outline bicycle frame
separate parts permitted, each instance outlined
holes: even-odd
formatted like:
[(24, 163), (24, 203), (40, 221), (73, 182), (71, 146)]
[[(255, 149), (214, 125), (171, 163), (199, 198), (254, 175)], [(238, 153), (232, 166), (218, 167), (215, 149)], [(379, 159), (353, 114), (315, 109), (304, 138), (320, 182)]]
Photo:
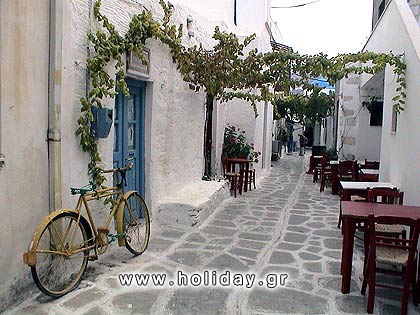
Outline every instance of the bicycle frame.
[[(124, 194), (121, 188), (123, 180), (121, 183), (112, 187), (106, 187), (91, 191), (84, 191), (80, 189), (81, 192), (74, 210), (66, 209), (57, 210), (45, 217), (36, 230), (28, 250), (23, 256), (23, 260), (28, 265), (33, 267), (36, 263), (36, 252), (33, 248), (34, 244), (37, 244), (45, 227), (59, 214), (65, 212), (70, 212), (77, 215), (77, 223), (71, 233), (69, 225), (64, 233), (64, 240), (60, 238), (59, 240), (64, 251), (56, 251), (52, 250), (47, 252), (68, 256), (69, 257), (80, 252), (93, 249), (97, 246), (96, 240), (101, 231), (108, 233), (112, 218), (114, 218), (118, 235), (123, 233), (123, 209), (127, 202), (127, 198), (135, 191), (129, 191)], [(95, 226), (91, 211), (88, 204), (91, 201), (113, 196), (117, 196), (115, 200), (111, 198), (112, 207), (104, 226), (97, 228)], [(88, 244), (83, 244), (83, 246), (73, 250), (68, 250), (73, 248), (76, 235), (76, 227), (80, 222), (91, 231), (86, 231), (90, 237), (88, 239)], [(110, 169), (102, 172), (105, 173), (113, 173), (115, 179), (119, 180), (117, 173), (123, 169)], [(118, 246), (124, 246), (126, 242), (124, 238), (118, 237)], [(87, 220), (82, 214), (82, 204), (87, 212)], [(67, 243), (67, 236), (71, 235), (70, 241)], [(53, 225), (56, 230), (62, 228)], [(67, 247), (64, 243), (71, 245)], [(56, 233), (60, 236), (61, 233)]]
[(107, 219), (105, 225), (101, 228), (105, 227), (108, 230), (111, 223), (112, 218), (114, 217), (119, 205), (122, 201), (125, 202), (125, 199), (123, 194), (121, 188), (117, 187), (112, 187), (108, 188), (105, 188), (93, 191), (80, 196), (78, 200), (77, 204), (75, 208), (75, 211), (82, 215), (82, 204), (86, 211), (88, 218), (94, 237), (98, 236), (98, 232), (95, 226), (91, 211), (89, 207), (89, 201), (97, 200), (108, 197), (117, 196), (116, 200), (111, 201), (113, 205)]

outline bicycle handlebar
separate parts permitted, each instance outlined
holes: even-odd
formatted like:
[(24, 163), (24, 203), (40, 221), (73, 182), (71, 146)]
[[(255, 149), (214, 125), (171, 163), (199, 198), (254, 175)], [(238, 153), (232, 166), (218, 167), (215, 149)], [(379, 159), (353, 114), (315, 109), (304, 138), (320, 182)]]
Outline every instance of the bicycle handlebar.
[(128, 163), (125, 167), (119, 168), (115, 168), (107, 170), (101, 170), (102, 173), (110, 173), (123, 172), (129, 170), (131, 170), (134, 164), (130, 162), (131, 163)]

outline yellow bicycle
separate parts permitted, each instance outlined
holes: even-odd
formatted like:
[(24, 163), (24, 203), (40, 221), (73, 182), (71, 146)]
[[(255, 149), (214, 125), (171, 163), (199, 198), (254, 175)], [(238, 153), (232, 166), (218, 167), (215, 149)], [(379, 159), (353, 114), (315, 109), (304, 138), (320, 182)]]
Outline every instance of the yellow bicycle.
[[(97, 189), (92, 183), (82, 188), (71, 188), (71, 193), (80, 195), (74, 210), (68, 209), (57, 210), (45, 217), (36, 230), (30, 243), (28, 251), (23, 254), (23, 260), (31, 269), (32, 276), (38, 288), (47, 295), (58, 298), (66, 294), (78, 286), (86, 269), (88, 260), (97, 260), (99, 255), (105, 252), (112, 241), (118, 240), (119, 246), (124, 246), (135, 255), (139, 255), (145, 251), (148, 245), (150, 233), (150, 220), (147, 207), (141, 196), (135, 191), (129, 191), (124, 194), (122, 188), (126, 183), (126, 172), (132, 168), (133, 164), (131, 163), (123, 168), (117, 168), (101, 171), (105, 173), (113, 173), (114, 183), (118, 183), (113, 187)], [(105, 197), (112, 205), (109, 215), (104, 225), (96, 228), (93, 219), (88, 203), (93, 200), (98, 200)], [(110, 234), (110, 226), (113, 218), (115, 223), (116, 234)], [(81, 214), (82, 206), (86, 209), (87, 218)]]

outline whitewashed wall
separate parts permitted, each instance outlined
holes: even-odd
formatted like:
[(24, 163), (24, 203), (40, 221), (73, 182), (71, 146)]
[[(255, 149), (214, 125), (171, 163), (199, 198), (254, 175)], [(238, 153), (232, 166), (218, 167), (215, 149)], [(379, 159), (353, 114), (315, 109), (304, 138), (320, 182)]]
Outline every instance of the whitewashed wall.
[[(1, 249), (0, 254), (0, 310), (14, 298), (13, 287), (20, 288), (22, 279), (29, 276), (29, 269), (22, 261), (22, 253), (26, 250), (35, 228), (48, 212), (48, 159), (46, 138), (48, 125), (48, 61), (49, 43), (48, 36), (49, 0), (31, 1), (2, 0), (1, 7), (1, 120), (2, 152), (6, 157), (6, 166), (0, 170), (0, 212), (5, 219), (0, 224)], [(151, 49), (151, 61), (150, 80), (147, 84), (146, 123), (146, 180), (146, 199), (154, 217), (153, 207), (163, 195), (174, 193), (186, 185), (201, 181), (203, 166), (204, 93), (193, 93), (183, 81), (174, 64), (168, 48), (152, 40), (146, 43)], [(92, 23), (89, 18), (92, 2), (81, 0), (64, 1), (63, 67), (62, 76), (62, 163), (63, 207), (73, 207), (76, 199), (69, 194), (69, 188), (86, 184), (88, 180), (87, 167), (89, 156), (81, 151), (75, 132), (80, 111), (80, 98), (86, 94), (86, 81), (87, 33)], [(143, 6), (131, 1), (120, 1), (104, 0), (101, 9), (123, 34), (127, 28), (131, 15), (142, 12)], [(212, 41), (210, 37), (214, 24), (196, 16), (196, 36), (190, 39), (184, 29), (186, 45), (196, 44), (198, 40), (209, 48)], [(113, 130), (108, 138), (98, 141), (105, 167), (112, 167)], [(189, 13), (177, 6), (174, 15), (176, 23), (185, 23)], [(145, 1), (145, 7), (161, 17), (163, 13), (156, 1)], [(112, 108), (115, 100), (106, 100), (105, 105)], [(95, 216), (103, 217), (107, 212), (96, 211)], [(112, 63), (109, 68), (112, 72)]]
[(2, 151), (6, 158), (6, 164), (0, 171), (0, 214), (2, 218), (0, 223), (0, 312), (16, 292), (15, 289), (21, 285), (22, 274), (29, 275), (29, 269), (22, 261), (22, 253), (26, 250), (33, 232), (42, 216), (48, 214), (48, 189), (47, 138), (48, 70), (48, 34), (49, 0), (38, 0), (35, 6), (31, 0), (16, 1), (10, 0), (2, 1), (0, 6), (1, 36), (0, 54), (1, 72), (0, 124), (2, 139)]
[[(1, 0), (1, 37), (0, 58), (1, 64), (0, 123), (2, 142), (1, 153), (6, 155), (6, 166), (0, 169), (0, 212), (5, 219), (0, 224), (0, 239), (7, 240), (1, 243), (0, 260), (0, 311), (12, 299), (15, 292), (12, 287), (20, 288), (22, 279), (29, 274), (29, 268), (22, 263), (22, 254), (27, 248), (33, 232), (40, 221), (48, 212), (48, 158), (46, 141), (48, 122), (48, 58), (49, 42), (48, 38), (49, 0), (30, 1)], [(205, 112), (205, 94), (191, 91), (178, 72), (167, 47), (154, 40), (148, 40), (146, 44), (151, 50), (150, 78), (147, 84), (145, 111), (146, 179), (146, 201), (152, 211), (152, 220), (156, 215), (154, 208), (165, 195), (174, 195), (185, 186), (200, 182), (203, 171), (203, 135)], [(80, 111), (80, 100), (86, 93), (87, 31), (97, 23), (89, 18), (93, 1), (72, 0), (64, 2), (63, 66), (62, 73), (62, 173), (63, 207), (73, 207), (76, 199), (69, 194), (69, 188), (86, 184), (88, 180), (87, 167), (89, 156), (81, 151), (75, 132)], [(272, 113), (271, 105), (258, 104), (260, 117), (256, 120), (249, 104), (240, 104), (239, 112), (244, 115), (243, 121), (259, 151), (268, 148), (264, 156), (264, 165), (269, 166), (271, 145), (267, 145), (271, 139)], [(125, 0), (103, 0), (102, 11), (123, 35), (127, 29), (131, 16), (142, 11), (144, 7), (151, 11), (155, 16), (162, 17), (163, 13), (157, 1), (147, 0), (143, 1), (144, 6), (135, 1)], [(208, 20), (184, 6), (176, 5), (174, 9), (174, 22), (185, 24), (189, 14), (194, 18), (193, 29), (195, 37), (190, 37), (185, 26), (183, 42), (188, 46), (202, 42), (206, 48), (212, 47), (212, 36), (216, 22)], [(229, 120), (230, 104), (216, 104), (214, 134), (216, 168), (221, 153), (224, 128)], [(112, 167), (113, 129), (108, 138), (99, 140), (99, 147), (105, 167)], [(106, 107), (114, 108), (114, 99), (104, 101)], [(94, 216), (104, 217), (105, 212), (96, 210)], [(267, 33), (258, 40), (266, 43)], [(227, 31), (226, 23), (220, 26)], [(108, 69), (112, 73), (113, 63)]]
[(391, 50), (395, 53), (403, 53), (407, 67), (406, 73), (407, 89), (407, 96), (405, 109), (398, 117), (398, 125), (396, 134), (391, 132), (392, 99), (395, 94), (395, 80), (391, 69), (387, 68), (385, 73), (384, 112), (384, 121), (382, 131), (380, 180), (390, 181), (399, 187), (405, 192), (404, 203), (408, 205), (420, 205), (420, 147), (417, 142), (420, 135), (420, 127), (419, 123), (420, 111), (419, 101), (420, 97), (419, 81), (420, 73), (420, 30), (418, 24), (405, 0), (394, 0), (388, 7), (366, 45), (365, 50), (380, 52), (387, 52)]
[(413, 12), (415, 18), (418, 24), (419, 22), (420, 24), (420, 0), (408, 0), (408, 3), (412, 12)]
[(341, 158), (379, 160), (381, 137), (381, 126), (370, 126), (370, 114), (367, 109), (362, 106), (362, 102), (366, 100), (367, 95), (373, 95), (371, 90), (367, 91), (363, 86), (360, 75), (352, 75), (339, 81), (339, 86), (337, 90), (339, 103), (338, 115), (338, 144), (337, 148), (342, 148), (340, 154)]
[(235, 27), (234, 22), (234, 0), (199, 0), (201, 1), (193, 0), (175, 0), (171, 3), (177, 3), (189, 8), (207, 18), (208, 20), (224, 24), (231, 29)]
[[(256, 150), (262, 152), (260, 162), (254, 165), (257, 171), (257, 177), (261, 174), (261, 170), (270, 167), (271, 151), (272, 121), (272, 105), (262, 103), (258, 104), (258, 111), (259, 117), (256, 119), (253, 111), (250, 105), (243, 101), (239, 100), (233, 100), (224, 105), (219, 102), (216, 102), (214, 117), (217, 121), (213, 125), (213, 159), (215, 162), (215, 170), (217, 174), (221, 174), (220, 161), (222, 149), (223, 131), (227, 123), (237, 126), (246, 131), (247, 139), (249, 143), (254, 143)], [(250, 46), (249, 49), (257, 48), (259, 51), (266, 52), (271, 50), (270, 39), (265, 23), (270, 21), (270, 1), (250, 0), (237, 0), (237, 25), (234, 25), (234, 0), (205, 0), (201, 1), (187, 0), (175, 0), (175, 2), (191, 8), (199, 13), (216, 22), (222, 20), (229, 30), (243, 37), (256, 33), (257, 37)]]

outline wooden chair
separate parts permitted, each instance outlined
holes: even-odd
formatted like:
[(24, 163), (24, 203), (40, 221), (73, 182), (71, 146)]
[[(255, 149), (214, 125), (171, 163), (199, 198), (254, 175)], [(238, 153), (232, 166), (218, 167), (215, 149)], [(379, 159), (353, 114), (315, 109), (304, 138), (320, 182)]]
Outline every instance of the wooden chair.
[[(364, 264), (364, 276), (362, 285), (361, 294), (365, 296), (367, 287), (369, 287), (368, 298), (367, 313), (372, 314), (374, 307), (375, 287), (381, 287), (394, 289), (398, 289), (403, 291), (401, 306), (401, 315), (407, 315), (408, 296), (410, 291), (410, 284), (412, 287), (414, 305), (418, 306), (416, 281), (417, 251), (417, 245), (419, 234), (420, 219), (416, 220), (407, 218), (389, 217), (384, 216), (376, 217), (371, 213), (368, 218), (369, 238), (369, 247), (367, 263)], [(396, 223), (400, 224), (410, 228), (410, 235), (409, 239), (402, 239), (383, 236), (377, 234), (376, 228), (378, 224), (393, 224)], [(392, 275), (403, 276), (403, 286), (399, 287), (394, 285), (380, 283), (376, 283), (376, 273)], [(382, 266), (397, 266), (401, 267), (402, 271), (382, 268)]]
[(323, 192), (325, 187), (326, 181), (328, 180), (330, 184), (331, 183), (332, 177), (332, 172), (330, 167), (328, 167), (327, 163), (327, 159), (324, 155), (321, 159), (320, 179), (321, 183), (320, 184), (320, 192)]
[(320, 177), (321, 169), (322, 166), (321, 163), (322, 158), (326, 156), (322, 156), (321, 158), (314, 158), (313, 179), (313, 183), (317, 182), (319, 177)]
[[(404, 193), (400, 192), (396, 189), (386, 188), (373, 188), (368, 190), (367, 198), (367, 202), (372, 203), (380, 203), (397, 204), (402, 205)], [(406, 231), (402, 225), (394, 224), (390, 225), (378, 224), (376, 226), (376, 233), (385, 236), (399, 237), (406, 238)], [(358, 228), (364, 230), (364, 255), (365, 265), (367, 260), (368, 255), (369, 241), (369, 233), (368, 229), (365, 229), (363, 223), (361, 223)]]
[(338, 167), (337, 171), (338, 177), (340, 181), (357, 181), (357, 171), (358, 173), (357, 165), (356, 161), (350, 160), (346, 160), (348, 161), (340, 161)]
[[(401, 192), (396, 189), (386, 188), (372, 188), (374, 189), (369, 189), (368, 194), (368, 202), (371, 203), (397, 204), (402, 205), (403, 203), (404, 192)], [(405, 230), (403, 226), (396, 224), (390, 225), (380, 225), (376, 226), (376, 231), (379, 233), (388, 235), (390, 234), (394, 236), (400, 236), (405, 237)]]
[(243, 185), (242, 184), (240, 180), (240, 174), (239, 172), (235, 172), (235, 170), (231, 171), (229, 163), (227, 157), (222, 157), (222, 161), (223, 177), (230, 181), (231, 186), (230, 190), (233, 191), (235, 199), (237, 196), (236, 191), (239, 187), (239, 185)]
[(360, 164), (360, 168), (365, 169), (374, 169), (379, 170), (380, 164), (380, 162), (378, 161), (369, 161), (366, 159), (365, 158), (365, 163), (361, 165)]
[(378, 175), (372, 174), (365, 174), (361, 172), (359, 174), (359, 181), (366, 182), (378, 182)]
[(253, 184), (254, 189), (256, 189), (256, 182), (255, 184), (256, 173), (255, 169), (249, 169), (248, 172), (248, 182), (246, 183), (248, 186), (248, 188), (251, 192), (251, 185)]

